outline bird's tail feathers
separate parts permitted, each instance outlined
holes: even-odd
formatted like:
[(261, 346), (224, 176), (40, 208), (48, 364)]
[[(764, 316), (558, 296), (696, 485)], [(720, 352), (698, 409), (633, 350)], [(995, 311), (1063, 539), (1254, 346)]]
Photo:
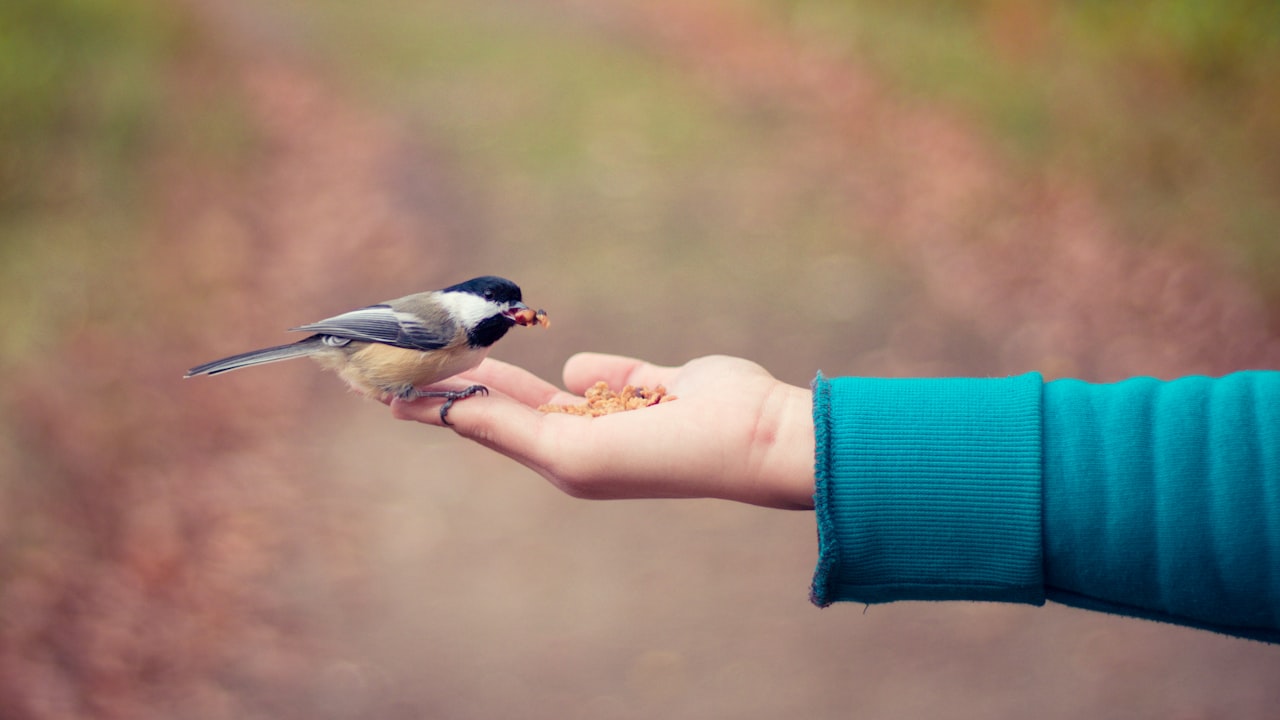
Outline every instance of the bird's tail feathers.
[(217, 360), (194, 367), (187, 371), (184, 377), (190, 377), (198, 375), (214, 375), (256, 365), (270, 363), (309, 355), (324, 347), (314, 338), (309, 338), (298, 342), (246, 352)]

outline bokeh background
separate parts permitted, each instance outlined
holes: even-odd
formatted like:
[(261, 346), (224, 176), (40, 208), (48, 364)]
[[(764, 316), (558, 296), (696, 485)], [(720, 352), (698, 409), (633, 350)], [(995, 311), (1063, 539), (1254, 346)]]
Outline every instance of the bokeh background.
[(702, 501), (592, 503), (565, 498), (526, 470), (432, 428), (397, 422), (306, 363), (183, 382), (183, 369), (214, 357), (285, 340), (282, 329), (353, 307), (489, 272), (513, 277), (554, 320), (551, 330), (512, 333), (494, 353), (556, 381), (564, 358), (586, 348), (675, 363), (710, 352), (749, 356), (792, 384), (827, 375), (1000, 375), (1033, 370), (1096, 381), (1280, 366), (1280, 5), (1253, 1), (675, 0), (4, 0), (0, 18), (0, 718), (397, 718), (1274, 717), (1280, 704), (1280, 647), (1070, 609), (958, 603), (812, 608), (805, 599), (817, 545), (812, 516)]

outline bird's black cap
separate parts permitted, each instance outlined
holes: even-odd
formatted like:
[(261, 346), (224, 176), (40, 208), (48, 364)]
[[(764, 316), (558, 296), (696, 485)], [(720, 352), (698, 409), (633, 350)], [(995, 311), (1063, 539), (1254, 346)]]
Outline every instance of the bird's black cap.
[(476, 295), (497, 302), (513, 303), (522, 301), (522, 293), (520, 288), (512, 281), (496, 276), (481, 276), (445, 288), (440, 292), (462, 292)]

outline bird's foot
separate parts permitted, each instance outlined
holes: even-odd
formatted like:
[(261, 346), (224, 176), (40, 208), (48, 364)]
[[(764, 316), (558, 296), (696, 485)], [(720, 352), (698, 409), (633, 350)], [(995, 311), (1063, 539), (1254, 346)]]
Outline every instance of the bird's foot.
[(423, 390), (413, 389), (410, 398), (444, 398), (445, 402), (440, 409), (440, 416), (443, 423), (448, 426), (453, 426), (447, 418), (447, 413), (456, 401), (476, 395), (487, 395), (489, 391), (484, 385), (472, 385), (460, 391), (439, 390)]

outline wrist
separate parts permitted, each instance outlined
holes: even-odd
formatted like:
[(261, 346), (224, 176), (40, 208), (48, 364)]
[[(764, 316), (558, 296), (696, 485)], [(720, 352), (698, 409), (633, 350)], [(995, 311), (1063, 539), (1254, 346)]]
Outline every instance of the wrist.
[(762, 422), (757, 440), (767, 444), (766, 458), (761, 475), (763, 497), (759, 504), (785, 509), (813, 510), (815, 475), (814, 471), (815, 439), (812, 417), (812, 393), (805, 388), (778, 383), (765, 407), (765, 418), (772, 418), (772, 422)]

